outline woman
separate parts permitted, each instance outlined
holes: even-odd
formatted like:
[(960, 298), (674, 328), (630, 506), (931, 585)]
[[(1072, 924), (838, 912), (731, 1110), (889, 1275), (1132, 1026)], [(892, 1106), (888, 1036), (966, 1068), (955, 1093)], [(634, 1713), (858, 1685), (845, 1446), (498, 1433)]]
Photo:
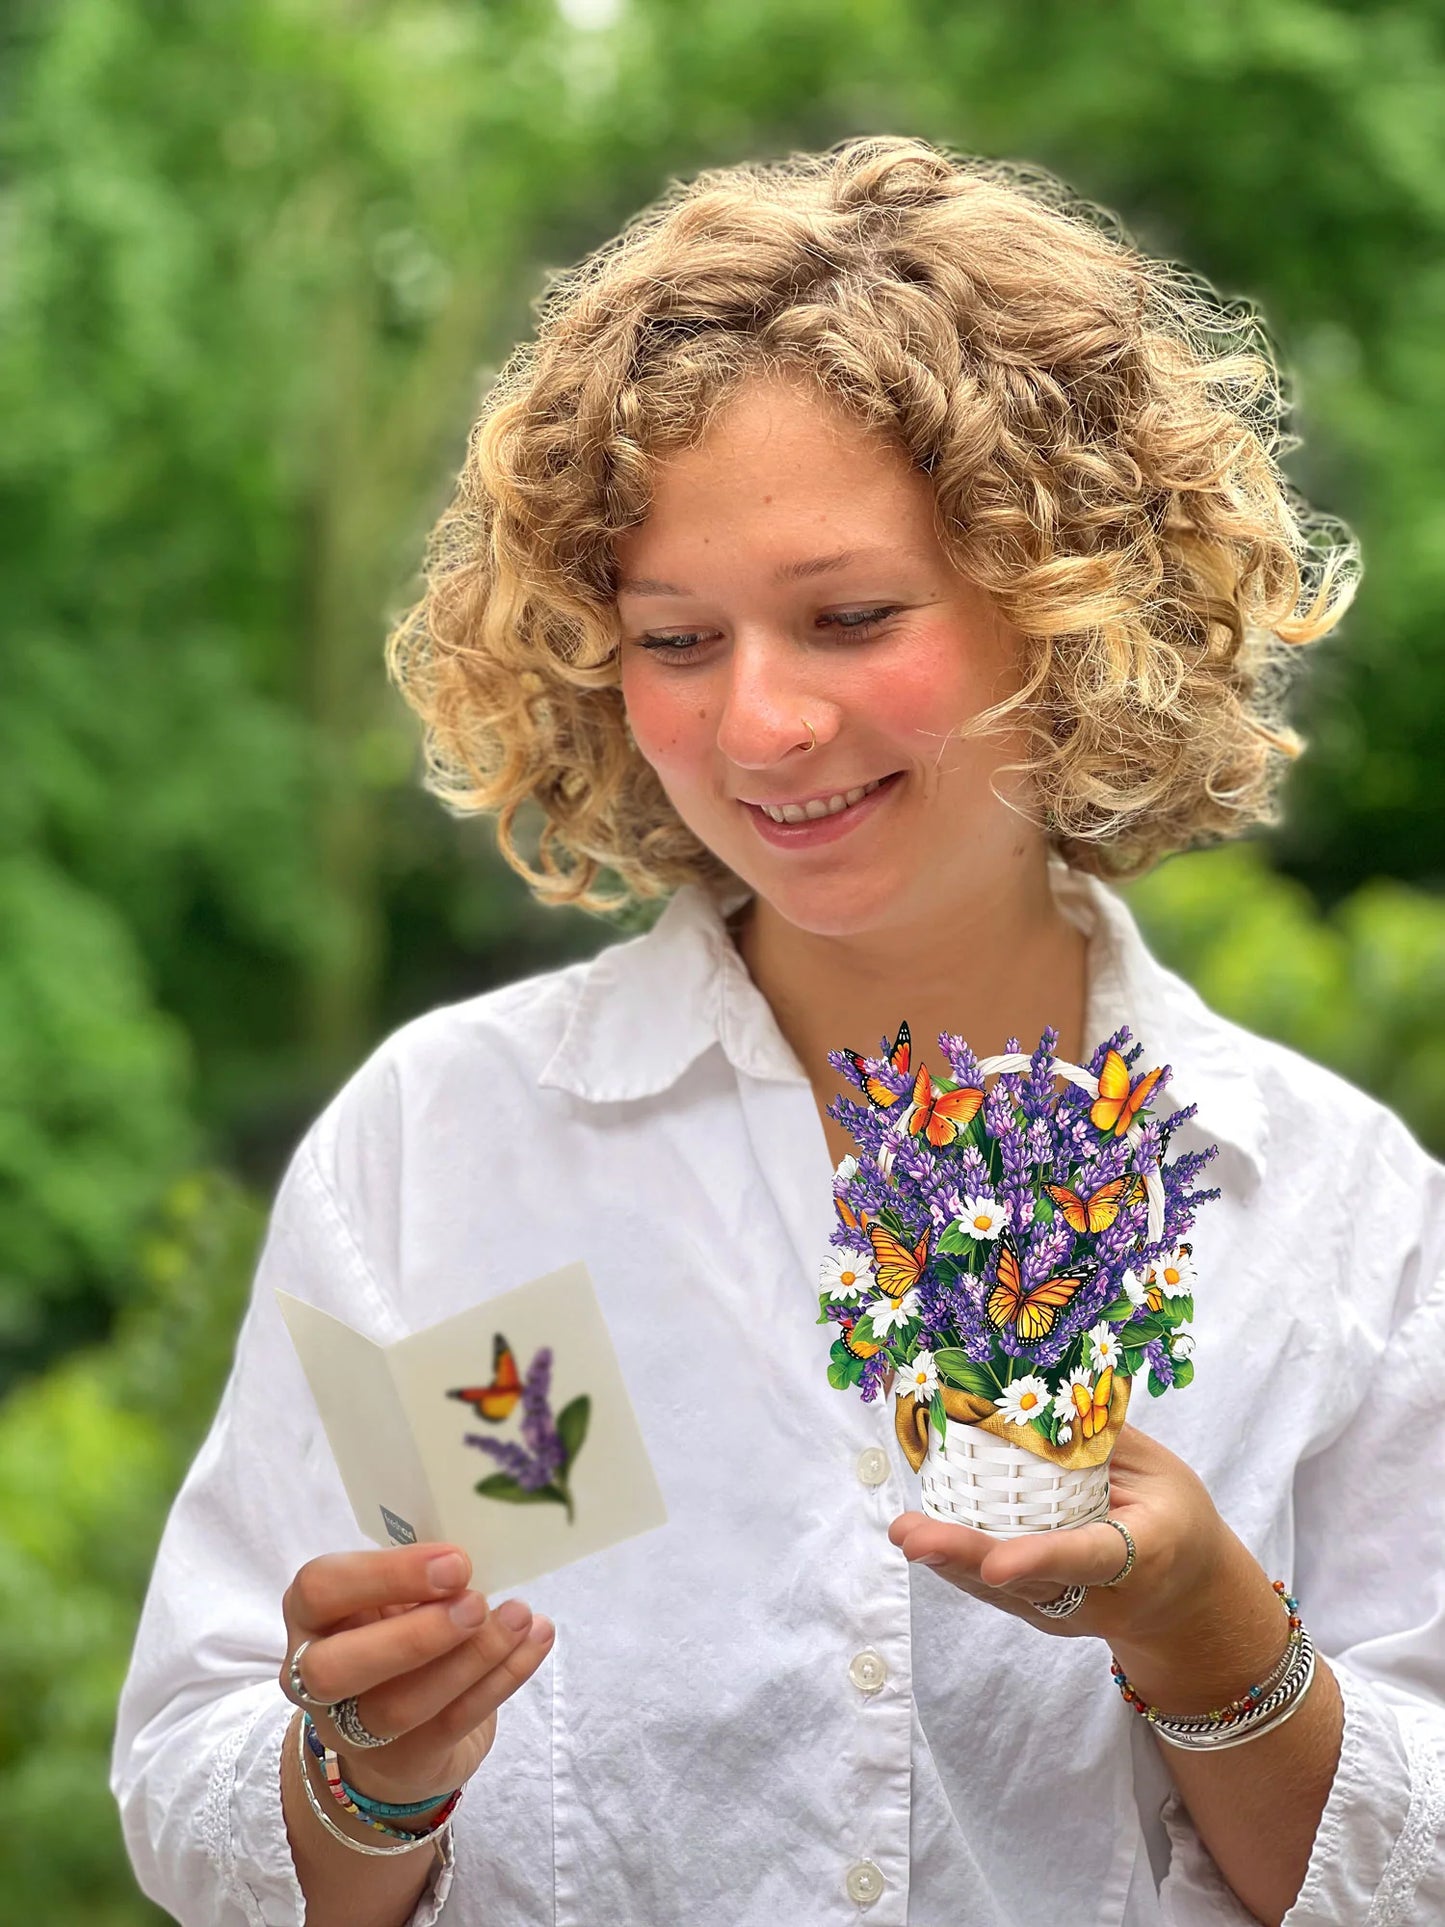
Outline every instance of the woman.
[[(627, 897), (673, 896), (654, 930), (578, 964), (428, 1015), (388, 1040), (307, 1133), (281, 1188), (229, 1387), (167, 1525), (121, 1709), (113, 1778), (141, 1885), (184, 1921), (558, 1923), (976, 1922), (1432, 1922), (1445, 1915), (1440, 1531), (1438, 1358), (1443, 1330), (1442, 1174), (1387, 1112), (1325, 1072), (1220, 1020), (1148, 956), (1124, 906), (1099, 882), (1265, 818), (1291, 737), (1274, 712), (1283, 658), (1336, 623), (1351, 588), (1349, 551), (1315, 552), (1278, 474), (1274, 374), (1248, 329), (1040, 183), (909, 140), (865, 139), (779, 167), (723, 170), (676, 191), (550, 293), (538, 333), (492, 394), (433, 548), (427, 596), (393, 637), (392, 666), (428, 726), (431, 784), (454, 808), (496, 811), (503, 850), (544, 900), (605, 907), (604, 866)], [(889, 1035), (905, 1015), (917, 1040), (959, 1030), (982, 1052), (1055, 1025), (1074, 1060), (1126, 1019), (1199, 1113), (1179, 1142), (1218, 1141), (1221, 1200), (1200, 1220), (1198, 1386), (1132, 1414), (1115, 1451), (1111, 1523), (1002, 1543), (919, 1514), (884, 1401), (840, 1400), (825, 1382), (812, 1279), (832, 1221), (828, 1166), (852, 1147), (832, 1118), (828, 1049)], [(270, 1289), (279, 1283), (389, 1339), (581, 1256), (591, 1269), (668, 1503), (669, 1526), (539, 1581), (525, 1602), (481, 1600), (442, 1546), (371, 1549), (353, 1522)], [(1143, 1700), (1177, 1716), (1211, 1712), (1271, 1673), (1285, 1640), (1274, 1578), (1293, 1586), (1321, 1659), (1288, 1719), (1213, 1757), (1161, 1745), (1111, 1688), (1110, 1651)], [(332, 1804), (296, 1710), (396, 1840)], [(515, 837), (522, 804), (541, 805), (535, 867)]]

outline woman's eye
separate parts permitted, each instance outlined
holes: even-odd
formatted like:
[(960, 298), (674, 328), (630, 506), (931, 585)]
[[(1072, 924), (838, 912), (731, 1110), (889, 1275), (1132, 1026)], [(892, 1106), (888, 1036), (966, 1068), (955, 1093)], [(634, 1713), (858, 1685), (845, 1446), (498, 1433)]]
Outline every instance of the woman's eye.
[[(679, 660), (700, 652), (700, 645), (707, 640), (705, 632), (683, 632), (668, 636), (646, 635), (639, 639), (639, 646), (668, 660)], [(871, 610), (827, 615), (818, 619), (825, 624), (834, 624), (843, 632), (850, 635), (866, 634), (899, 611), (894, 605)]]

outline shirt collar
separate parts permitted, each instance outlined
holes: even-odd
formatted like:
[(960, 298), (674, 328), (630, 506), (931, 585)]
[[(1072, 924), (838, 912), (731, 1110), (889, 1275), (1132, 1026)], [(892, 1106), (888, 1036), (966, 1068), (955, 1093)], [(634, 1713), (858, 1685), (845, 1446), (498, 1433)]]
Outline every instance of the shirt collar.
[[(649, 933), (605, 948), (589, 965), (560, 1042), (540, 1073), (538, 1083), (598, 1103), (643, 1099), (668, 1089), (710, 1048), (717, 1044), (734, 1068), (763, 1080), (806, 1082), (806, 1074), (738, 953), (724, 921), (751, 894), (744, 885), (719, 898), (697, 883), (679, 888)], [(1152, 957), (1127, 906), (1107, 886), (1052, 860), (1049, 874), (1061, 909), (1089, 938), (1088, 1038), (1097, 1042), (1125, 1023), (1147, 1051), (1141, 1069), (1167, 1062), (1174, 1067), (1161, 1112), (1197, 1103), (1201, 1135), (1234, 1146), (1262, 1177), (1267, 1130), (1267, 1111), (1251, 1059), (1250, 1040), (1208, 1009), (1192, 988)]]

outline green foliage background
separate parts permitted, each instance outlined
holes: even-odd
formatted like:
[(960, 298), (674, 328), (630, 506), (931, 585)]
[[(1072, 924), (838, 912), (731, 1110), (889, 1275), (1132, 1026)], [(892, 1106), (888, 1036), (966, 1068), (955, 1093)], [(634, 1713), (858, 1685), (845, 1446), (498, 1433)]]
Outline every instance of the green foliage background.
[(1041, 161), (1125, 218), (1140, 240), (1262, 308), (1295, 385), (1293, 479), (1362, 537), (1367, 582), (1341, 639), (1321, 649), (1297, 708), (1312, 743), (1274, 838), (1172, 861), (1132, 893), (1159, 950), (1219, 1008), (1332, 1064), (1394, 1105), (1436, 1150), (1445, 1148), (1445, 944), (1437, 742), (1445, 687), (1445, 455), (1445, 27), (1438, 7), (1296, 0), (985, 0), (964, 9), (935, 0), (492, 0), (255, 0), (237, 9), (181, 0), (20, 0), (0, 23), (0, 540), (9, 628), (0, 677), (0, 1802), (25, 1850), (7, 1871), (0, 1920), (154, 1921), (130, 1880), (104, 1779), (114, 1704), (160, 1523), (219, 1394), (273, 1179), (296, 1134), (376, 1038), (413, 1011), (594, 948), (615, 933), (590, 918), (535, 910), (478, 825), (456, 825), (418, 791), (415, 734), (380, 664), (385, 617), (403, 602), (486, 376), (525, 331), (546, 270), (574, 260), (679, 174), (873, 131), (916, 132), (960, 149)]

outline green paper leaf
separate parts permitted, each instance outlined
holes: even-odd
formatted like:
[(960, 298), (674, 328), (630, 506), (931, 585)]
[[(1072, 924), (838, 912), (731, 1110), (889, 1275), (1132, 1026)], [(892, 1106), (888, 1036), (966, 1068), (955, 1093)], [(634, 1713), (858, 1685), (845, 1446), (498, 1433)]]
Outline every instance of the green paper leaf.
[(1167, 1335), (1172, 1328), (1170, 1321), (1159, 1314), (1148, 1314), (1142, 1319), (1130, 1322), (1118, 1334), (1122, 1344), (1138, 1349), (1155, 1340)]
[(974, 1243), (961, 1228), (957, 1220), (952, 1220), (940, 1234), (935, 1249), (938, 1254), (961, 1256), (967, 1256), (971, 1253)]
[(1122, 1353), (1123, 1375), (1131, 1379), (1135, 1378), (1143, 1369), (1146, 1356), (1142, 1350), (1124, 1347)]
[(941, 1443), (946, 1439), (947, 1420), (940, 1392), (934, 1392), (930, 1402), (930, 1421)]
[(1047, 1225), (1051, 1223), (1055, 1216), (1055, 1208), (1051, 1200), (1046, 1196), (1040, 1196), (1035, 1200), (1034, 1211), (1034, 1221), (1040, 1224)]
[(1181, 1388), (1191, 1383), (1194, 1376), (1194, 1364), (1192, 1359), (1185, 1359), (1176, 1361), (1175, 1368), (1175, 1386)]
[(1125, 1323), (1132, 1315), (1135, 1309), (1133, 1302), (1126, 1296), (1119, 1296), (1099, 1313), (1099, 1321), (1117, 1325)]
[(934, 1354), (936, 1367), (941, 1378), (957, 1388), (990, 1399), (997, 1399), (999, 1389), (997, 1381), (989, 1370), (976, 1362), (961, 1348), (944, 1348)]
[(590, 1396), (580, 1395), (569, 1403), (557, 1417), (556, 1427), (564, 1455), (564, 1469), (569, 1470), (586, 1437), (590, 1416)]
[(1159, 1396), (1169, 1389), (1157, 1375), (1151, 1367), (1148, 1377), (1148, 1390), (1151, 1396)]
[(474, 1490), (482, 1496), (516, 1504), (547, 1503), (552, 1502), (569, 1504), (567, 1493), (553, 1484), (529, 1490), (521, 1487), (512, 1476), (504, 1473), (497, 1473), (477, 1483)]
[(1163, 1306), (1173, 1324), (1178, 1324), (1194, 1318), (1194, 1302), (1192, 1294), (1185, 1293), (1171, 1296), (1166, 1296), (1163, 1300)]

